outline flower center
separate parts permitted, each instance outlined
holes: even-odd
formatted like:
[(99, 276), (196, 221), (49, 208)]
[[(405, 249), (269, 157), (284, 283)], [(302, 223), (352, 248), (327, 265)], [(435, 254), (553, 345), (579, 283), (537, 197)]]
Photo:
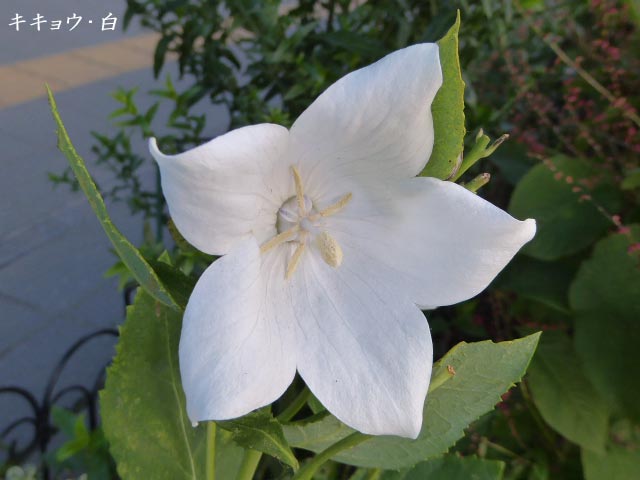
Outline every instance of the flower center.
[(284, 243), (291, 243), (295, 245), (295, 249), (289, 260), (284, 278), (290, 278), (296, 270), (304, 252), (312, 240), (318, 249), (324, 261), (332, 267), (337, 268), (342, 263), (343, 255), (340, 245), (329, 233), (324, 230), (322, 219), (338, 213), (343, 210), (352, 198), (352, 194), (348, 193), (340, 198), (337, 202), (321, 210), (317, 210), (312, 200), (305, 194), (303, 184), (298, 169), (294, 166), (291, 167), (295, 185), (296, 194), (284, 202), (278, 211), (277, 220), (277, 234), (261, 245), (261, 253), (265, 253), (274, 248)]

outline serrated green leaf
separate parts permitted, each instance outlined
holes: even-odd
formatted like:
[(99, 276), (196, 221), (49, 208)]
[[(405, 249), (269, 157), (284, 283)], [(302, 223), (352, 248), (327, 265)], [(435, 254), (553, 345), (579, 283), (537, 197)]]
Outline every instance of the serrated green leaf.
[(439, 53), (443, 76), (443, 83), (434, 100), (432, 106), (434, 129), (434, 147), (430, 158), (426, 166), (420, 175), (435, 177), (443, 180), (449, 178), (456, 171), (459, 159), (462, 153), (465, 133), (464, 100), (464, 91), (465, 85), (462, 79), (460, 64), (458, 54), (458, 34), (460, 26), (460, 12), (458, 11), (455, 23), (443, 38), (437, 42), (439, 46)]
[(395, 473), (387, 472), (381, 478), (381, 480), (422, 480), (426, 479), (433, 480), (502, 480), (504, 473), (505, 463), (501, 461), (483, 459), (475, 457), (462, 457), (455, 455), (444, 455), (444, 456), (420, 463), (408, 470)]
[(169, 292), (162, 283), (157, 274), (140, 253), (113, 224), (108, 214), (105, 203), (87, 169), (83, 159), (77, 153), (67, 133), (59, 113), (51, 90), (47, 87), (50, 105), (57, 126), (58, 148), (66, 157), (86, 197), (118, 255), (129, 269), (139, 284), (155, 298), (164, 304), (179, 309), (178, 305)]
[(186, 306), (197, 279), (188, 276), (178, 269), (162, 261), (149, 260), (149, 265), (152, 267), (163, 284), (172, 294), (173, 298), (178, 306), (183, 310)]
[(237, 419), (216, 422), (220, 427), (231, 432), (233, 441), (242, 447), (263, 452), (280, 460), (290, 466), (295, 470), (298, 469), (298, 462), (290, 448), (286, 439), (283, 433), (282, 426), (272, 415), (268, 409), (262, 409)]
[(605, 453), (600, 454), (587, 450), (582, 450), (581, 454), (585, 480), (601, 480), (605, 479), (618, 480), (637, 480), (640, 469), (640, 449), (636, 447), (613, 446)]
[(584, 365), (586, 374), (603, 398), (607, 400), (612, 408), (640, 423), (640, 403), (637, 398), (640, 387), (640, 378), (637, 373), (640, 365), (640, 256), (637, 252), (629, 251), (630, 246), (640, 242), (640, 225), (633, 225), (628, 234), (615, 233), (596, 243), (592, 257), (583, 263), (570, 290), (570, 304), (575, 312), (575, 348)]
[[(498, 343), (487, 341), (469, 344), (462, 342), (448, 352), (434, 367), (432, 378), (438, 377), (450, 364), (457, 374), (427, 396), (422, 431), (416, 440), (387, 436), (375, 437), (335, 457), (337, 461), (358, 466), (391, 469), (404, 468), (445, 453), (464, 433), (469, 424), (492, 409), (500, 400), (500, 396), (512, 387), (523, 376), (535, 350), (540, 334), (534, 334), (517, 340)], [(350, 434), (354, 431), (330, 415), (317, 422), (300, 425), (288, 425), (284, 427), (285, 435), (292, 446), (318, 452)]]
[[(113, 364), (108, 368), (106, 385), (100, 396), (101, 413), (106, 437), (110, 445), (110, 450), (117, 464), (119, 476), (124, 480), (152, 479), (157, 480), (205, 479), (206, 423), (193, 428), (187, 417), (178, 366), (178, 345), (181, 328), (181, 315), (151, 298), (144, 290), (139, 290), (133, 306), (128, 308), (126, 321), (120, 332), (120, 339)], [(241, 460), (243, 451), (230, 441), (230, 435), (217, 429), (216, 454), (216, 470), (219, 478), (233, 478)]]
[(522, 252), (540, 260), (552, 260), (578, 252), (588, 246), (611, 227), (611, 223), (590, 200), (581, 200), (582, 193), (588, 193), (601, 205), (611, 211), (617, 210), (619, 203), (619, 196), (613, 187), (602, 179), (602, 184), (593, 190), (573, 192), (573, 188), (579, 188), (583, 180), (589, 181), (597, 174), (594, 165), (580, 160), (557, 156), (552, 159), (553, 171), (545, 165), (541, 164), (531, 169), (516, 186), (510, 202), (509, 212), (517, 218), (534, 218), (537, 222), (537, 232), (533, 240), (523, 247)]
[(567, 335), (560, 332), (546, 332), (543, 336), (528, 372), (527, 379), (532, 392), (534, 402), (546, 422), (553, 428), (568, 439), (587, 449), (603, 453), (608, 433), (608, 407), (585, 376), (579, 360)]

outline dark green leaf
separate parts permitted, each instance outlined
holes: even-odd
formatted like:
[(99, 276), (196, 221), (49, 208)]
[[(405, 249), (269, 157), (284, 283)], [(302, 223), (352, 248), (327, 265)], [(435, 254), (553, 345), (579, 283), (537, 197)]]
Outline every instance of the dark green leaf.
[(637, 480), (640, 472), (640, 449), (633, 447), (613, 446), (605, 453), (597, 453), (586, 450), (582, 450), (582, 462), (585, 476), (585, 480)]
[(625, 190), (631, 190), (640, 188), (640, 169), (636, 169), (627, 174), (623, 180), (621, 184), (621, 188)]
[(631, 226), (629, 234), (615, 233), (597, 243), (591, 258), (583, 263), (570, 290), (570, 304), (575, 312), (575, 347), (585, 366), (585, 372), (599, 392), (614, 408), (635, 421), (640, 423), (640, 403), (637, 398), (640, 387), (640, 378), (638, 374), (640, 363), (640, 253), (629, 248), (633, 245), (640, 243), (640, 225)]
[(386, 52), (385, 45), (376, 38), (370, 36), (366, 36), (357, 32), (345, 30), (341, 30), (326, 33), (320, 37), (322, 41), (326, 42), (330, 45), (356, 54), (368, 58), (375, 58), (383, 56)]
[[(578, 252), (586, 247), (603, 234), (612, 225), (609, 219), (601, 213), (593, 202), (580, 197), (587, 192), (596, 202), (611, 211), (615, 211), (619, 203), (619, 197), (605, 179), (601, 179), (602, 184), (593, 190), (581, 187), (583, 181), (592, 182), (597, 173), (594, 165), (580, 160), (559, 156), (552, 159), (552, 166), (540, 164), (529, 171), (517, 185), (510, 202), (509, 212), (517, 218), (534, 218), (537, 222), (537, 233), (533, 240), (523, 247), (522, 252), (541, 260), (552, 260)], [(574, 192), (574, 188), (581, 188), (579, 192)]]
[(500, 461), (482, 459), (475, 457), (462, 457), (454, 455), (446, 455), (428, 461), (419, 463), (414, 467), (408, 470), (399, 472), (398, 474), (390, 473), (383, 475), (381, 480), (496, 480), (500, 480), (503, 478), (505, 463)]
[(552, 262), (541, 261), (519, 254), (499, 275), (493, 283), (494, 287), (512, 291), (523, 297), (535, 300), (541, 303), (564, 313), (569, 313), (568, 300), (568, 289), (578, 267), (576, 259), (564, 259)]
[(268, 409), (262, 409), (240, 418), (232, 420), (217, 422), (220, 427), (231, 432), (233, 441), (242, 447), (263, 452), (268, 454), (280, 460), (295, 469), (298, 469), (298, 463), (286, 440), (282, 430), (282, 426), (272, 415)]
[(178, 269), (164, 262), (160, 261), (149, 260), (149, 263), (152, 267), (165, 287), (171, 292), (173, 298), (181, 309), (185, 308), (197, 280), (192, 277), (188, 276)]
[(515, 186), (536, 163), (528, 156), (525, 148), (516, 142), (508, 141), (489, 157), (489, 161), (498, 167), (502, 178), (510, 184)]
[(154, 77), (158, 78), (159, 74), (163, 67), (168, 49), (171, 43), (175, 37), (174, 35), (170, 35), (166, 36), (162, 36), (156, 46), (154, 53), (154, 60), (153, 67)]
[(527, 379), (533, 394), (534, 402), (546, 422), (563, 436), (585, 448), (603, 453), (608, 433), (608, 409), (606, 404), (583, 373), (583, 368), (573, 348), (572, 342), (565, 334), (558, 332), (545, 332), (529, 369)]

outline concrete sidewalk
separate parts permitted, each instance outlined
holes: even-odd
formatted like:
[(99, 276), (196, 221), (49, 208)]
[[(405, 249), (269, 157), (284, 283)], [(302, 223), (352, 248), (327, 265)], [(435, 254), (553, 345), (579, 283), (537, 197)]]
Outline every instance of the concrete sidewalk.
[[(119, 86), (126, 88), (140, 87), (139, 106), (148, 108), (153, 100), (143, 93), (158, 85), (152, 76), (151, 67), (156, 37), (132, 28), (131, 33), (103, 32), (86, 23), (76, 32), (13, 31), (9, 24), (16, 13), (30, 18), (39, 13), (49, 18), (77, 15), (98, 20), (109, 12), (121, 19), (125, 4), (124, 0), (3, 0), (0, 6), (0, 142), (2, 146), (0, 187), (0, 386), (12, 385), (22, 387), (40, 397), (54, 365), (76, 339), (100, 328), (113, 327), (122, 322), (124, 316), (122, 295), (117, 290), (115, 280), (105, 280), (102, 275), (117, 259), (110, 251), (110, 245), (82, 194), (69, 192), (66, 187), (54, 189), (47, 172), (61, 173), (67, 161), (56, 148), (55, 128), (44, 93), (45, 81), (54, 89), (60, 112), (76, 148), (85, 159), (92, 174), (107, 188), (109, 175), (93, 163), (91, 130), (106, 134), (116, 131), (107, 117), (118, 105), (109, 95)], [(113, 339), (103, 339), (89, 345), (66, 369), (59, 385), (92, 383), (100, 369), (113, 354)], [(142, 219), (132, 217), (124, 204), (112, 204), (107, 206), (115, 223), (135, 244), (141, 240)], [(30, 413), (26, 403), (18, 398), (0, 395), (0, 431), (11, 421)], [(208, 134), (213, 135), (225, 124), (223, 118), (216, 123), (210, 122)], [(136, 137), (134, 148), (146, 155), (146, 141)], [(21, 438), (29, 438), (29, 427), (25, 426)], [(176, 79), (175, 65), (169, 64), (168, 69)], [(146, 175), (152, 177), (151, 158)]]

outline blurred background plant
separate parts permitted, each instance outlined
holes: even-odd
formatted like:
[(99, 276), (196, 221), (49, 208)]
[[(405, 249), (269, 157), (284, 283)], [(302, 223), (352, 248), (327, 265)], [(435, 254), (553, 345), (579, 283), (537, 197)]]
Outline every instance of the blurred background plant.
[[(125, 24), (135, 21), (160, 34), (154, 57), (154, 74), (163, 81), (150, 94), (158, 100), (145, 112), (136, 107), (136, 88), (113, 93), (121, 107), (112, 114), (122, 128), (115, 136), (95, 134), (95, 161), (108, 167), (118, 181), (105, 197), (125, 202), (147, 224), (143, 254), (154, 260), (170, 243), (172, 262), (188, 275), (198, 274), (211, 260), (187, 245), (171, 227), (158, 184), (147, 186), (140, 177), (141, 167), (152, 164), (150, 155), (139, 156), (132, 149), (132, 138), (156, 136), (161, 150), (173, 154), (203, 143), (207, 117), (201, 106), (220, 105), (228, 111), (228, 129), (261, 122), (273, 122), (288, 126), (332, 81), (405, 45), (439, 39), (453, 22), (457, 8), (461, 10), (460, 56), (466, 88), (466, 121), (470, 148), (481, 126), (492, 138), (508, 132), (512, 139), (469, 172), (469, 177), (486, 170), (493, 178), (480, 194), (520, 218), (537, 218), (538, 234), (487, 292), (466, 303), (428, 314), (439, 356), (460, 340), (507, 340), (538, 329), (546, 331), (525, 382), (506, 396), (497, 409), (477, 422), (453, 451), (506, 462), (505, 479), (588, 478), (634, 479), (640, 469), (640, 412), (638, 375), (640, 331), (640, 154), (638, 5), (635, 1), (591, 0), (496, 0), (443, 2), (416, 0), (301, 0), (297, 2), (244, 0), (230, 2), (205, 0), (129, 0)], [(177, 58), (182, 88), (165, 73), (165, 63)], [(265, 478), (280, 474), (278, 462), (264, 462), (258, 472)], [(122, 287), (132, 280), (125, 267), (116, 263), (110, 273), (120, 275)], [(70, 172), (50, 176), (57, 183), (74, 185)], [(330, 475), (344, 475), (350, 470), (332, 465)], [(159, 109), (169, 109), (168, 122), (159, 122)], [(163, 240), (164, 231), (170, 232), (174, 242)], [(103, 454), (101, 440), (91, 444)]]

